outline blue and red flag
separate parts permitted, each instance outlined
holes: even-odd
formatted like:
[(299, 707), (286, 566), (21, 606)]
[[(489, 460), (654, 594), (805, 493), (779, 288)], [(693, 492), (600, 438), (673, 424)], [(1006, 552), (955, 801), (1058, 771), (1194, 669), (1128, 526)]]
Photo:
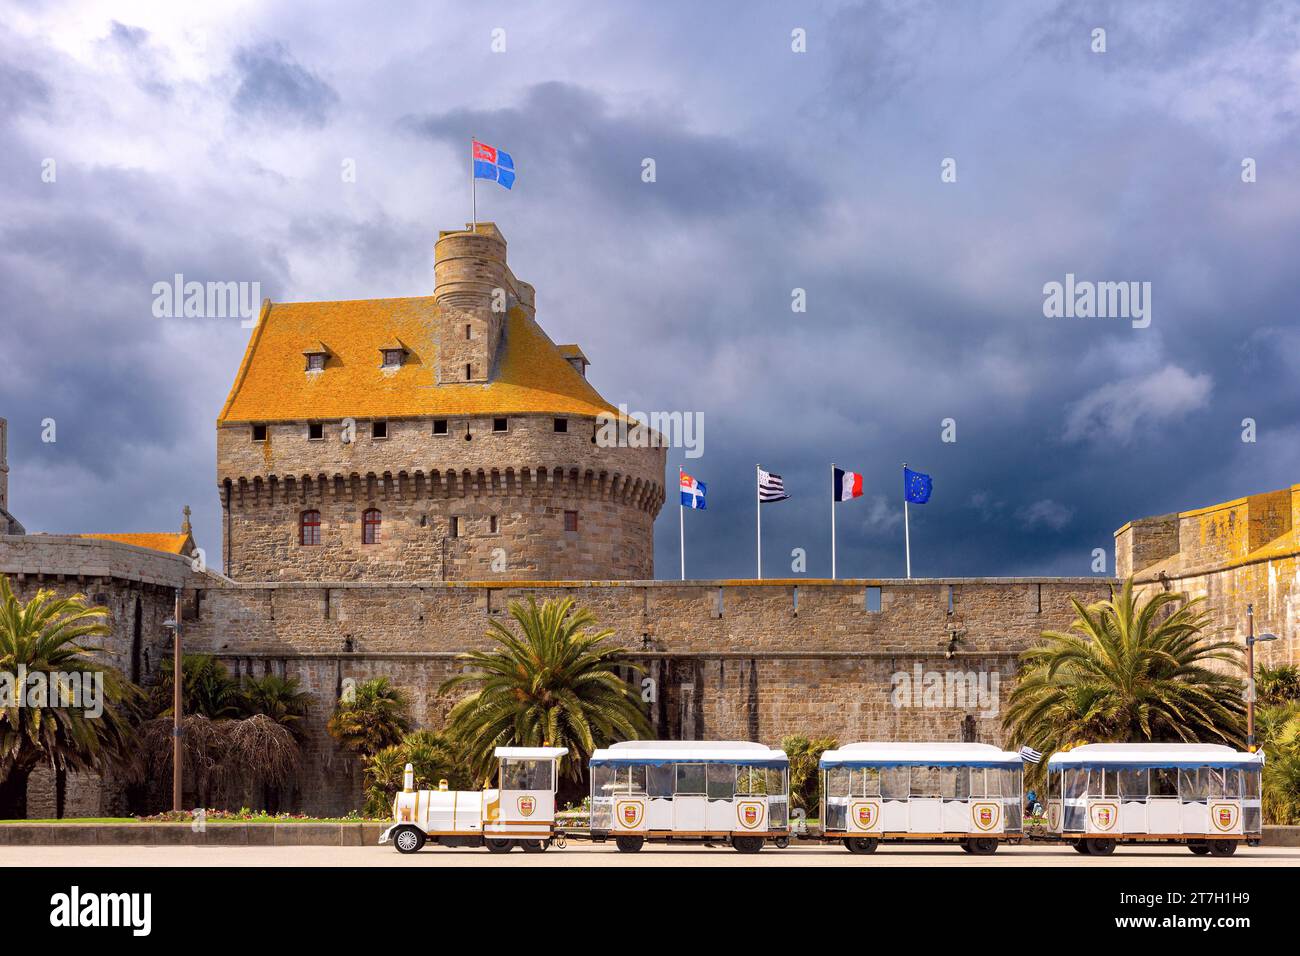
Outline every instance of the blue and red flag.
[(512, 189), (516, 176), (513, 160), (509, 153), (492, 146), (472, 140), (472, 151), (474, 178), (495, 181), (507, 189)]

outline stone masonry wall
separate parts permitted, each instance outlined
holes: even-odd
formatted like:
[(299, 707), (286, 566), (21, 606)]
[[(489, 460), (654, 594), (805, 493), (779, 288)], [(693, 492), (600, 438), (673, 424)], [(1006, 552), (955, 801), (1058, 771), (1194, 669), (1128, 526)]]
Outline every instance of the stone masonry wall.
[[(238, 580), (463, 580), (503, 574), (519, 579), (636, 579), (653, 577), (653, 521), (664, 500), (662, 448), (598, 447), (594, 418), (567, 417), (568, 432), (555, 432), (555, 416), (509, 415), (505, 432), (496, 432), (492, 417), (448, 419), (448, 434), (433, 434), (433, 419), (389, 420), (386, 438), (373, 438), (371, 421), (357, 422), (355, 441), (342, 443), (340, 423), (327, 424), (324, 440), (308, 440), (306, 423), (269, 424), (265, 442), (254, 442), (249, 425), (230, 425), (218, 429), (218, 472), (223, 498), (226, 572)], [(321, 545), (299, 544), (299, 514), (308, 509), (321, 511)], [(362, 544), (362, 513), (372, 507), (384, 514), (378, 544)], [(566, 531), (565, 511), (577, 511), (578, 531)], [(449, 536), (449, 518), (461, 518), (461, 537)]]
[[(438, 686), (458, 668), (457, 653), (490, 644), (484, 635), (488, 619), (505, 615), (509, 601), (570, 595), (593, 611), (644, 672), (628, 676), (652, 690), (651, 717), (659, 734), (672, 739), (741, 738), (776, 744), (787, 734), (833, 735), (843, 742), (878, 738), (1001, 741), (1000, 710), (1011, 687), (1017, 655), (1046, 628), (1067, 628), (1073, 615), (1069, 597), (1091, 601), (1109, 594), (1108, 579), (960, 579), (949, 581), (828, 581), (425, 584), (241, 584), (202, 589), (198, 619), (187, 627), (187, 650), (213, 652), (237, 673), (275, 672), (298, 678), (317, 699), (308, 720), (310, 742), (295, 800), (310, 813), (341, 813), (360, 805), (360, 771), (325, 733), (325, 722), (346, 681), (385, 675), (409, 694), (418, 724), (438, 728), (454, 700), (437, 695)], [(891, 696), (899, 673), (918, 684), (914, 698), (897, 708)], [(880, 611), (868, 611), (867, 590), (880, 587)]]

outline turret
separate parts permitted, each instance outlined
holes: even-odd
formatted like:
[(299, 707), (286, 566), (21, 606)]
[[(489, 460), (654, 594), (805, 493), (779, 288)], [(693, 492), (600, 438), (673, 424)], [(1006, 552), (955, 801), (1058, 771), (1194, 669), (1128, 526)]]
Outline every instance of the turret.
[[(506, 242), (493, 223), (481, 223), (464, 231), (442, 232), (435, 246), (435, 299), (439, 308), (439, 384), (468, 382), (484, 383), (491, 380), (508, 312), (525, 298), (506, 264)], [(527, 308), (531, 314), (532, 288), (527, 288)]]

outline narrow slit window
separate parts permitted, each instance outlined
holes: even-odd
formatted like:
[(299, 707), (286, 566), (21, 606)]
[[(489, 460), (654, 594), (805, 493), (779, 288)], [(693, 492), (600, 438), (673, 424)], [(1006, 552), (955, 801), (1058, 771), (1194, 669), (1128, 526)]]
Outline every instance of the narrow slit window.
[(452, 516), (449, 520), (449, 537), (454, 539), (461, 537), (461, 529), (460, 518), (457, 516)]

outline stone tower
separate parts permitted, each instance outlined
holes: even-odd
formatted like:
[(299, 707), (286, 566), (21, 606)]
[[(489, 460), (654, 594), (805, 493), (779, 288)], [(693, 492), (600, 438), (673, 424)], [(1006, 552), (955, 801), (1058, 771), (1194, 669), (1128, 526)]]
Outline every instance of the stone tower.
[(641, 579), (653, 577), (653, 522), (664, 501), (664, 448), (601, 447), (599, 421), (618, 412), (585, 380), (586, 358), (576, 346), (556, 347), (537, 322), (533, 287), (515, 277), (507, 264), (505, 239), (491, 222), (441, 234), (435, 245), (433, 295), (415, 298), (266, 304), (218, 422), (218, 486), (223, 512), (223, 567), (235, 579), (296, 581)]

